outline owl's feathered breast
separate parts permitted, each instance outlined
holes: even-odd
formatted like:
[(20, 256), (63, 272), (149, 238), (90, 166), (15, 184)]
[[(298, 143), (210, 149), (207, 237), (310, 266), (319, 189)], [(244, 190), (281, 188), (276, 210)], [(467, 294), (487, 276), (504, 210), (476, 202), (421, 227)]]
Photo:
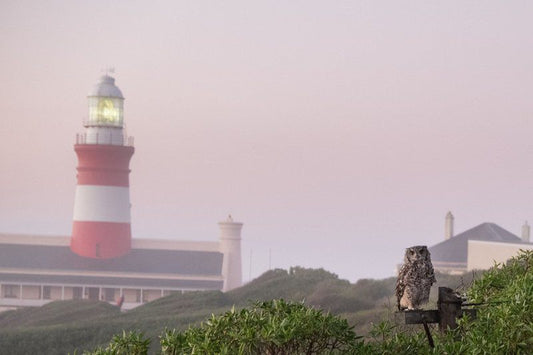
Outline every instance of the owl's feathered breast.
[(412, 303), (418, 306), (420, 301), (427, 302), (429, 295), (429, 290), (436, 281), (433, 268), (430, 260), (417, 260), (417, 261), (406, 263), (401, 267), (396, 284), (396, 293), (398, 308), (399, 310), (403, 309), (400, 303), (405, 292), (408, 292), (407, 296), (411, 299)]

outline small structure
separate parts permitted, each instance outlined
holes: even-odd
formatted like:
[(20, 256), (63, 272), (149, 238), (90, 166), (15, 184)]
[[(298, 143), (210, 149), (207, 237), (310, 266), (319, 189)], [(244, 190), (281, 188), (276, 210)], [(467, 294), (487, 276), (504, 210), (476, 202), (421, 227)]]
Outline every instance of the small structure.
[(220, 234), (220, 250), (225, 255), (222, 266), (222, 274), (224, 281), (223, 291), (227, 291), (242, 286), (242, 280), (241, 249), (241, 231), (243, 224), (238, 222), (234, 222), (232, 217), (230, 214), (226, 220), (227, 221), (219, 222)]
[(454, 218), (452, 214), (448, 211), (445, 221), (445, 240), (429, 248), (431, 255), (433, 266), (436, 271), (455, 274), (459, 274), (476, 269), (485, 269), (490, 268), (495, 262), (504, 262), (517, 254), (520, 249), (533, 249), (533, 244), (529, 244), (529, 225), (526, 223), (522, 229), (522, 238), (517, 236), (494, 223), (483, 223), (457, 235), (453, 236), (453, 224)]

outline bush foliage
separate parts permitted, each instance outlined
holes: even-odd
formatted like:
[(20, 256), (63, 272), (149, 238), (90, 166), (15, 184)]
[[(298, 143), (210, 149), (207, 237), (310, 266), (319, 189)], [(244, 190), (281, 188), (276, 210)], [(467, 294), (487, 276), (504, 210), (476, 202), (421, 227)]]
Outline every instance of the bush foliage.
[(357, 337), (346, 320), (307, 306), (301, 303), (290, 303), (283, 300), (275, 300), (264, 302), (258, 302), (253, 307), (243, 309), (239, 311), (233, 309), (220, 316), (213, 316), (198, 327), (189, 328), (186, 332), (178, 332), (174, 330), (167, 331), (161, 338), (162, 353), (170, 355), (181, 354), (313, 354), (340, 352), (345, 352), (352, 348)]
[(130, 332), (123, 331), (121, 335), (114, 335), (109, 345), (105, 348), (100, 347), (92, 352), (84, 352), (83, 355), (146, 355), (148, 352), (150, 343), (150, 339), (147, 339), (142, 332), (134, 331), (128, 331)]
[[(393, 299), (395, 278), (376, 280), (364, 279), (352, 284), (323, 269), (316, 270), (294, 267), (289, 270), (271, 270), (241, 288), (225, 293), (214, 291), (179, 293), (162, 298), (126, 312), (121, 312), (109, 304), (84, 301), (70, 301), (54, 302), (40, 308), (24, 309), (0, 314), (0, 348), (11, 354), (43, 353), (62, 354), (96, 348), (99, 354), (131, 353), (130, 342), (136, 343), (137, 354), (160, 353), (163, 347), (169, 354), (192, 353), (192, 338), (202, 336), (204, 348), (217, 343), (217, 336), (232, 339), (221, 329), (243, 321), (240, 317), (246, 317), (247, 327), (233, 329), (232, 335), (248, 339), (248, 345), (242, 345), (243, 353), (254, 353), (255, 346), (293, 346), (282, 341), (289, 336), (304, 341), (313, 327), (298, 327), (299, 323), (322, 324), (322, 332), (326, 334), (330, 326), (340, 332), (342, 348), (321, 350), (312, 346), (312, 353), (344, 352), (362, 354), (418, 353), (422, 354), (533, 353), (532, 308), (533, 301), (531, 253), (525, 252), (505, 265), (497, 265), (474, 283), (468, 291), (469, 301), (488, 303), (481, 306), (477, 321), (461, 320), (459, 330), (441, 337), (434, 328), (435, 349), (430, 349), (420, 326), (403, 326), (394, 311)], [(429, 307), (434, 308), (438, 286), (461, 287), (467, 291), (472, 275), (454, 276), (438, 274)], [(284, 317), (282, 312), (269, 313), (273, 306), (300, 310), (294, 315), (309, 312), (309, 319)], [(234, 345), (219, 344), (221, 352), (234, 353)], [(271, 326), (270, 331), (258, 332), (266, 318)], [(322, 315), (324, 323), (312, 323), (313, 316)], [(290, 324), (291, 332), (276, 334), (273, 329), (285, 331)], [(363, 341), (354, 334), (368, 335)]]
[[(468, 301), (480, 304), (477, 319), (460, 318), (458, 328), (445, 334), (437, 333), (434, 328), (435, 347), (431, 348), (421, 327), (407, 327), (397, 322), (384, 320), (375, 324), (365, 340), (358, 337), (345, 319), (302, 304), (276, 300), (256, 303), (253, 307), (239, 310), (233, 309), (220, 316), (213, 316), (199, 326), (190, 328), (186, 331), (168, 330), (160, 337), (162, 354), (321, 354), (344, 353), (367, 354), (533, 354), (533, 251), (524, 251), (504, 265), (496, 265), (477, 280), (467, 292)], [(360, 281), (369, 286), (367, 292), (375, 296), (379, 291), (372, 290), (373, 281)], [(337, 287), (329, 280), (323, 281), (329, 287)]]
[(444, 335), (435, 334), (435, 348), (430, 348), (422, 330), (418, 329), (409, 329), (393, 323), (385, 321), (374, 326), (370, 334), (375, 341), (367, 343), (360, 349), (360, 353), (401, 354), (407, 353), (430, 354), (533, 354), (533, 251), (522, 251), (519, 255), (505, 264), (498, 264), (483, 274), (481, 278), (474, 281), (467, 293), (469, 303), (479, 303), (477, 319), (459, 319), (459, 328)]
[[(239, 354), (243, 355), (252, 354), (278, 355), (293, 354), (331, 354), (353, 352), (359, 343), (353, 329), (346, 320), (307, 306), (301, 303), (293, 303), (282, 300), (273, 300), (265, 302), (258, 302), (252, 307), (238, 310), (234, 308), (220, 316), (213, 315), (199, 326), (190, 328), (186, 331), (168, 330), (160, 336), (161, 354), (166, 355), (191, 354)], [(144, 337), (142, 333), (124, 331), (121, 336), (114, 336), (107, 348), (99, 348), (91, 352), (85, 352), (84, 355), (143, 355), (148, 353), (150, 341)]]

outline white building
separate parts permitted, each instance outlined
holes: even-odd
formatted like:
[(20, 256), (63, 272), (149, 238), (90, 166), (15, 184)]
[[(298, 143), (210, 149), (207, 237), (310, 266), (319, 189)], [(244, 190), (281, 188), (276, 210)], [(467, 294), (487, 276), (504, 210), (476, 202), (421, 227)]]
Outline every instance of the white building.
[[(61, 237), (30, 235), (0, 234), (0, 307), (40, 306), (51, 301), (77, 299), (104, 300), (114, 304), (122, 298), (124, 309), (129, 309), (174, 292), (182, 292), (198, 290), (227, 290), (241, 286), (241, 257), (232, 244), (238, 244), (240, 252), (240, 231), (241, 223), (236, 223), (229, 219), (221, 223), (221, 234), (219, 242), (207, 242), (137, 239), (132, 239), (132, 247), (129, 253), (120, 257), (111, 259), (97, 259), (81, 257), (70, 250), (70, 236)], [(229, 226), (233, 228), (230, 240), (225, 229)]]
[(522, 249), (527, 250), (533, 249), (533, 244), (530, 243), (529, 232), (529, 226), (526, 222), (522, 228), (522, 238), (521, 238), (493, 223), (483, 223), (457, 235), (453, 235), (453, 227), (454, 217), (449, 211), (445, 220), (445, 237), (443, 241), (429, 248), (434, 269), (442, 272), (455, 273), (455, 274), (478, 269), (487, 269), (493, 266), (495, 262), (502, 263), (514, 256)]

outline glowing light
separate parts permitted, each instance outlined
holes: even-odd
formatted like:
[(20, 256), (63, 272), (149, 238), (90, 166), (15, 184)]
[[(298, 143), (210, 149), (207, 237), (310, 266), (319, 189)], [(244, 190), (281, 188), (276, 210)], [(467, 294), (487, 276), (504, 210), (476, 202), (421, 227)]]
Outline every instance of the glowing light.
[(89, 97), (89, 124), (107, 126), (121, 126), (123, 118), (123, 99), (119, 98), (94, 96), (96, 97)]
[(98, 109), (97, 116), (99, 122), (108, 123), (118, 123), (119, 119), (119, 114), (118, 109), (114, 107), (112, 100), (108, 99), (101, 99), (98, 104)]

